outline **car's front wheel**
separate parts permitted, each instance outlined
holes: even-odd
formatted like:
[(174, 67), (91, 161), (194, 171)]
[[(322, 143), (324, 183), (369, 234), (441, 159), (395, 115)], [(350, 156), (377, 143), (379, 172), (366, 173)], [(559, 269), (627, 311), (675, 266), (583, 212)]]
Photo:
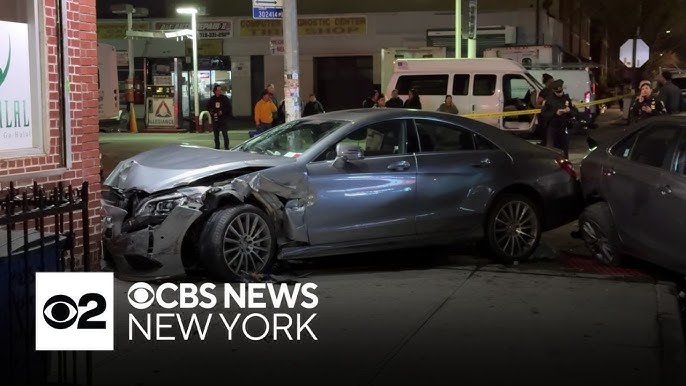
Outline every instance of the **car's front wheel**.
[(583, 211), (579, 218), (579, 229), (585, 244), (595, 258), (608, 265), (617, 266), (621, 264), (621, 257), (618, 250), (617, 235), (612, 218), (610, 210), (607, 204), (603, 202), (600, 202), (589, 206)]
[(272, 265), (276, 252), (276, 242), (274, 226), (263, 210), (251, 205), (241, 205), (239, 206), (218, 210), (211, 215), (204, 229), (200, 242), (201, 262), (211, 275), (223, 280), (232, 280), (246, 274), (262, 273)]
[(539, 210), (533, 202), (525, 196), (517, 194), (505, 194), (497, 199), (489, 213), (486, 226), (486, 239), (489, 249), (499, 259), (507, 263), (528, 259), (533, 253), (539, 244), (542, 231)]

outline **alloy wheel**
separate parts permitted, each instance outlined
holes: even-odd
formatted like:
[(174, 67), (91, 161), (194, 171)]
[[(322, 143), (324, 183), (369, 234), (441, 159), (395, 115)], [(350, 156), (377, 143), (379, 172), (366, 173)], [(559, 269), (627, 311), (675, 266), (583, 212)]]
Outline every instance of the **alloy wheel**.
[(585, 243), (595, 258), (606, 264), (612, 264), (614, 260), (614, 251), (609, 239), (598, 224), (589, 220), (585, 220), (582, 225), (582, 236)]
[(230, 270), (236, 274), (243, 273), (260, 272), (265, 266), (269, 260), (272, 246), (272, 239), (269, 227), (265, 220), (259, 214), (247, 212), (237, 215), (230, 223), (227, 228), (224, 236), (223, 251), (223, 257)]
[(510, 201), (501, 208), (496, 215), (493, 227), (496, 244), (501, 251), (507, 255), (514, 258), (525, 255), (533, 248), (536, 243), (539, 225), (537, 216), (535, 210), (528, 203), (521, 201)]

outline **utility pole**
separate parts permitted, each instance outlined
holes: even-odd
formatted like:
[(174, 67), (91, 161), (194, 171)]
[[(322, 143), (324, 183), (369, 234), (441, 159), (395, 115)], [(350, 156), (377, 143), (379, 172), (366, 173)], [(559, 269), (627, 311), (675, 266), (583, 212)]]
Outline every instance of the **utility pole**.
[(637, 52), (637, 42), (640, 37), (640, 25), (642, 18), (642, 1), (638, 1), (638, 16), (639, 16), (637, 24), (635, 36), (633, 40), (632, 59), (632, 85), (634, 90), (638, 88), (638, 85), (640, 81), (638, 78), (638, 70), (636, 66)]
[(462, 0), (455, 0), (455, 58), (461, 58), (462, 38)]
[(284, 87), (286, 123), (300, 118), (299, 74), (299, 57), (298, 34), (297, 0), (284, 0), (282, 21), (283, 25), (283, 29), (285, 69), (284, 74)]
[(467, 58), (476, 58), (476, 51), (477, 17), (477, 0), (469, 0), (468, 13), (468, 54)]
[[(134, 46), (133, 37), (128, 37), (128, 68), (127, 91), (126, 95), (129, 108), (129, 131), (133, 133), (137, 133), (137, 123), (135, 111), (134, 96), (134, 80), (135, 76), (134, 63)], [(128, 31), (133, 31), (133, 13), (136, 10), (132, 7), (127, 7), (127, 21)]]

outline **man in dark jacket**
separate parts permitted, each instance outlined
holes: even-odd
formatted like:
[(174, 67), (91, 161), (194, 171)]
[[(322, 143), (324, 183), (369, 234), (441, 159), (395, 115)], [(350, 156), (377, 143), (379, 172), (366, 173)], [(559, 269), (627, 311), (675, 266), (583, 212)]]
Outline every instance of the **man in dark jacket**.
[(674, 114), (680, 112), (680, 106), (682, 95), (681, 90), (672, 81), (672, 73), (668, 71), (664, 71), (661, 73), (663, 86), (660, 89), (660, 98), (664, 104), (668, 114)]
[(363, 100), (362, 105), (363, 108), (373, 108), (376, 104), (376, 102), (378, 98), (379, 92), (376, 90), (372, 90), (369, 95)]
[(229, 150), (228, 121), (231, 115), (231, 104), (229, 98), (224, 94), (220, 85), (216, 84), (214, 85), (213, 90), (214, 95), (210, 98), (207, 107), (212, 117), (215, 149), (220, 149), (219, 133), (222, 133), (224, 144), (224, 149)]
[(315, 94), (310, 94), (309, 100), (304, 107), (302, 116), (304, 117), (313, 115), (323, 113), (325, 112), (323, 106), (316, 98)]
[(563, 80), (557, 80), (552, 83), (551, 87), (553, 93), (547, 97), (543, 103), (541, 115), (546, 123), (546, 130), (547, 146), (557, 148), (564, 152), (565, 158), (569, 158), (569, 147), (568, 126), (573, 117), (578, 114), (578, 110), (574, 107), (571, 99), (568, 94), (564, 94), (563, 84)]
[(386, 101), (385, 106), (385, 107), (390, 108), (403, 108), (404, 103), (402, 99), (398, 96), (398, 89), (393, 89), (392, 92), (391, 98)]

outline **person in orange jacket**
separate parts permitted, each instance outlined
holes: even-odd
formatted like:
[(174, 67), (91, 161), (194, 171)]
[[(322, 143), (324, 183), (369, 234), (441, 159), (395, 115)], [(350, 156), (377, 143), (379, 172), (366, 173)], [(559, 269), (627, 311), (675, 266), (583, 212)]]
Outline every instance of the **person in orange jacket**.
[(273, 119), (274, 114), (277, 112), (277, 106), (272, 102), (270, 93), (268, 90), (264, 90), (261, 95), (261, 99), (256, 103), (254, 111), (254, 118), (256, 126), (257, 135), (271, 128), (272, 127)]

